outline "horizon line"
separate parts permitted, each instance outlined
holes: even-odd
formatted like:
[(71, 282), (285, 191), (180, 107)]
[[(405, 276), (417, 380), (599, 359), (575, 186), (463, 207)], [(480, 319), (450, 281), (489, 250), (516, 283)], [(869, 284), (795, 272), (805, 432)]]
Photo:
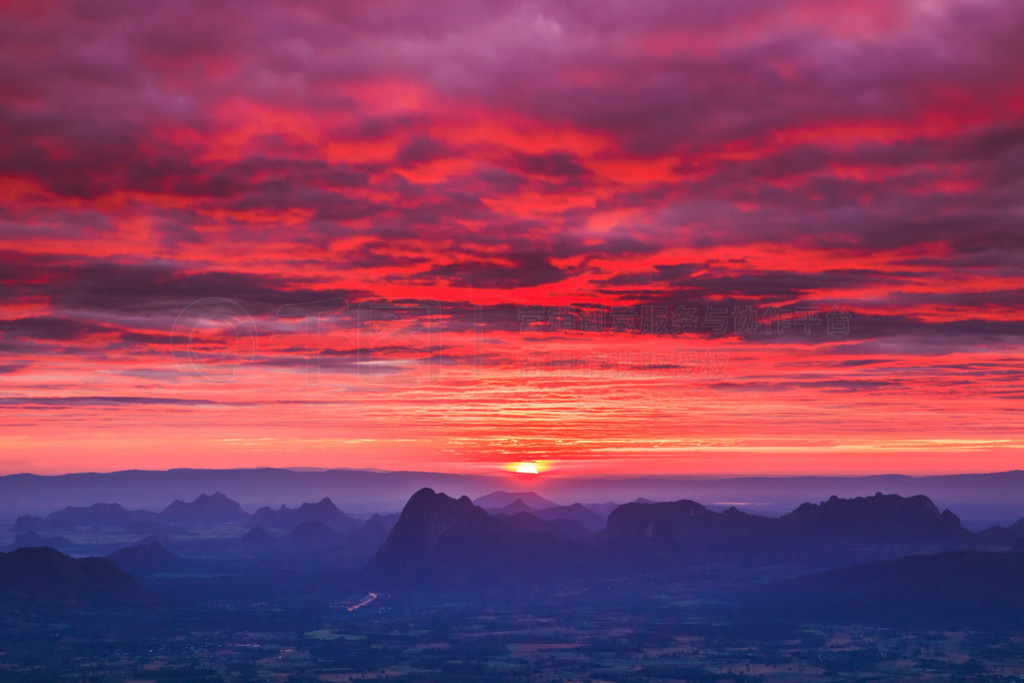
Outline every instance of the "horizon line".
[(447, 476), (465, 478), (501, 478), (540, 483), (554, 479), (565, 481), (574, 480), (679, 479), (698, 480), (757, 479), (860, 479), (894, 477), (916, 479), (943, 477), (1000, 475), (1024, 472), (1020, 469), (989, 471), (964, 471), (909, 474), (897, 472), (857, 473), (701, 473), (697, 474), (679, 473), (591, 474), (559, 474), (551, 471), (540, 474), (519, 474), (505, 470), (475, 473), (401, 469), (391, 470), (378, 468), (273, 467), (207, 468), (181, 467), (162, 469), (123, 469), (103, 471), (88, 470), (53, 473), (21, 472), (0, 473), (0, 478), (27, 476), (45, 478), (85, 475), (106, 475), (136, 473), (207, 472), (254, 472), (263, 471), (305, 473), (345, 472), (390, 475), (401, 474)]

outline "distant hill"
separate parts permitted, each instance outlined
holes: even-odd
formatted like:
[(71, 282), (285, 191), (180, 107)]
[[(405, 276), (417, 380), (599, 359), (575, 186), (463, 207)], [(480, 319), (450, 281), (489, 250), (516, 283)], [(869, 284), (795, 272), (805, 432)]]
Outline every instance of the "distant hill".
[(577, 522), (590, 531), (601, 531), (605, 525), (605, 518), (590, 510), (586, 507), (578, 503), (566, 506), (559, 506), (538, 510), (532, 514), (546, 520), (569, 520)]
[(613, 510), (619, 506), (615, 503), (603, 503), (597, 504), (589, 503), (584, 505), (584, 507), (598, 515), (602, 520), (606, 520)]
[(76, 549), (78, 546), (74, 542), (67, 538), (62, 536), (56, 537), (42, 537), (34, 531), (29, 531), (17, 535), (11, 545), (11, 549), (15, 549), (35, 547), (52, 547), (68, 551)]
[(514, 492), (496, 491), (489, 494), (479, 497), (472, 501), (474, 505), (487, 510), (497, 508), (504, 508), (519, 501), (532, 510), (540, 510), (546, 508), (557, 507), (557, 504), (545, 499), (533, 492)]
[(480, 506), (487, 512), (492, 515), (514, 515), (522, 513), (533, 513), (537, 511), (525, 504), (522, 499), (518, 499), (502, 507), (490, 507)]
[(984, 530), (979, 534), (992, 542), (992, 543), (1009, 547), (1013, 547), (1017, 544), (1019, 540), (1024, 539), (1024, 519), (1021, 519), (1008, 526), (994, 526)]
[(147, 539), (142, 542), (116, 551), (106, 557), (121, 569), (133, 575), (149, 575), (164, 572), (179, 570), (185, 563), (182, 559), (168, 551), (158, 539)]
[(190, 503), (176, 500), (156, 516), (158, 521), (169, 524), (175, 524), (187, 527), (206, 526), (231, 523), (241, 524), (247, 522), (250, 516), (235, 502), (220, 492), (216, 492), (210, 495), (202, 494)]
[(20, 604), (49, 605), (142, 606), (151, 604), (156, 601), (139, 587), (132, 578), (106, 558), (73, 559), (50, 547), (21, 548), (0, 556), (0, 608)]
[(126, 510), (118, 503), (95, 503), (89, 506), (81, 507), (68, 506), (58, 511), (48, 514), (46, 518), (30, 515), (21, 515), (16, 521), (13, 528), (16, 532), (32, 531), (38, 533), (66, 533), (81, 528), (116, 529), (138, 524), (154, 524), (157, 516), (154, 512), (143, 510)]
[(69, 525), (53, 523), (42, 517), (34, 515), (21, 515), (16, 520), (12, 528), (13, 532), (20, 533), (30, 532), (37, 533), (67, 533), (73, 531), (73, 527)]
[(515, 514), (490, 513), (502, 526), (522, 532), (538, 534), (549, 534), (557, 538), (569, 541), (588, 543), (594, 539), (594, 533), (578, 521), (564, 518), (543, 519), (535, 513), (520, 512)]
[(124, 535), (167, 536), (186, 533), (185, 529), (179, 526), (151, 520), (152, 521), (137, 521), (130, 524), (121, 529), (120, 533)]
[(301, 546), (320, 546), (340, 543), (346, 536), (322, 521), (311, 521), (298, 524), (284, 539), (286, 544)]
[(263, 507), (257, 510), (248, 521), (248, 526), (290, 532), (303, 523), (320, 522), (338, 531), (350, 531), (359, 527), (360, 523), (336, 507), (330, 498), (326, 497), (317, 503), (303, 503), (300, 507), (293, 509), (283, 505), (276, 510), (269, 507)]
[(862, 623), (891, 626), (916, 625), (932, 628), (975, 628), (996, 629), (1006, 626), (1019, 627), (1024, 613), (1024, 552), (960, 551), (910, 557), (853, 566), (803, 577), (745, 592), (739, 603), (746, 612), (775, 619), (807, 620), (840, 623)]
[(523, 513), (529, 514), (546, 521), (561, 520), (570, 520), (578, 523), (590, 531), (599, 531), (605, 526), (605, 519), (579, 503), (567, 506), (554, 506), (537, 509), (530, 507), (521, 499), (517, 499), (511, 504), (498, 508), (485, 508), (491, 515), (506, 515), (513, 516)]
[(358, 542), (379, 547), (386, 539), (400, 518), (400, 514), (394, 513), (386, 515), (374, 514), (359, 527), (352, 535), (353, 539)]
[(255, 548), (265, 548), (273, 545), (278, 540), (263, 528), (258, 526), (250, 529), (241, 537), (240, 541), (243, 545)]
[(49, 514), (46, 519), (48, 523), (75, 528), (86, 527), (120, 528), (136, 522), (145, 522), (154, 521), (156, 516), (153, 512), (144, 510), (127, 510), (117, 503), (96, 503), (87, 507), (77, 507), (69, 506), (59, 511)]

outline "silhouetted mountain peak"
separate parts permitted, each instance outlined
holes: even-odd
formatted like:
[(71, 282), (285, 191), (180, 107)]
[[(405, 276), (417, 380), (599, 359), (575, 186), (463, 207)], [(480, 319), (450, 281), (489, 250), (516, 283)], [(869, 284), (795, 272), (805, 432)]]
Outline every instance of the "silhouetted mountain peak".
[(558, 505), (533, 492), (516, 492), (496, 491), (478, 498), (472, 503), (484, 509), (503, 508), (520, 500), (524, 505), (533, 510), (539, 510), (550, 507), (554, 507)]
[(465, 495), (457, 499), (452, 498), (442, 493), (435, 493), (431, 488), (423, 488), (413, 495), (403, 510), (394, 531), (407, 529), (426, 532), (425, 539), (430, 543), (443, 533), (454, 528), (470, 527), (481, 528), (487, 524), (488, 516), (484, 510), (478, 507)]
[(657, 538), (672, 534), (673, 530), (681, 525), (688, 526), (695, 520), (707, 518), (716, 515), (700, 504), (690, 500), (681, 500), (667, 503), (628, 503), (617, 508), (609, 515), (606, 526), (606, 534), (613, 536), (622, 535), (636, 537)]
[(210, 506), (237, 505), (232, 500), (219, 491), (212, 494), (200, 494), (193, 502), (193, 504), (198, 505)]
[(145, 574), (171, 570), (181, 563), (181, 559), (166, 549), (159, 539), (153, 538), (147, 538), (132, 546), (126, 547), (109, 554), (106, 558), (113, 562), (120, 568), (132, 574)]
[(957, 532), (962, 530), (958, 516), (947, 510), (940, 512), (931, 500), (923, 495), (904, 497), (894, 494), (877, 493), (873, 496), (844, 499), (834, 496), (819, 504), (806, 503), (781, 518), (785, 524), (812, 532), (835, 534), (840, 533), (888, 534)]
[(926, 496), (877, 495), (846, 500), (835, 496), (818, 504), (805, 503), (781, 519), (752, 515), (732, 507), (718, 514), (693, 501), (647, 504), (631, 503), (619, 507), (610, 515), (602, 537), (608, 545), (608, 560), (655, 568), (673, 562), (728, 561), (836, 562), (847, 556), (852, 547), (862, 554), (865, 546), (873, 547), (879, 556), (938, 543), (951, 549), (972, 542), (973, 536), (962, 528), (958, 518), (949, 511), (940, 512)]
[(487, 511), (492, 514), (501, 514), (514, 515), (522, 513), (532, 513), (536, 511), (528, 506), (520, 499), (516, 499), (515, 501), (503, 507), (495, 508), (486, 508)]
[(246, 521), (249, 517), (236, 502), (219, 492), (211, 494), (201, 494), (190, 504), (177, 499), (158, 515), (162, 521), (185, 524), (203, 524), (237, 523)]
[(144, 592), (131, 577), (106, 558), (71, 558), (50, 547), (24, 548), (0, 555), (0, 595), (6, 601), (28, 600), (32, 603), (130, 605), (152, 603), (153, 599)]
[(466, 495), (455, 499), (426, 487), (416, 492), (409, 500), (384, 544), (378, 551), (371, 562), (371, 566), (386, 573), (393, 572), (403, 567), (412, 567), (435, 556), (439, 541), (445, 535), (483, 532), (497, 525), (484, 510), (474, 505)]
[(559, 572), (580, 558), (573, 544), (552, 534), (548, 523), (524, 513), (513, 517), (502, 515), (500, 521), (475, 505), (466, 495), (456, 499), (424, 487), (411, 497), (387, 539), (370, 561), (366, 572), (376, 580), (447, 583), (509, 581), (518, 583)]

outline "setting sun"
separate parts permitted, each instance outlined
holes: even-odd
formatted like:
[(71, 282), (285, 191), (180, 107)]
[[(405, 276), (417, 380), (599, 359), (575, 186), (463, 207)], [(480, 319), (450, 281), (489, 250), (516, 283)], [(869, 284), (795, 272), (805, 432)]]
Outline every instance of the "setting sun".
[(519, 474), (539, 474), (539, 471), (536, 465), (532, 463), (519, 463), (514, 466), (515, 468), (515, 472)]

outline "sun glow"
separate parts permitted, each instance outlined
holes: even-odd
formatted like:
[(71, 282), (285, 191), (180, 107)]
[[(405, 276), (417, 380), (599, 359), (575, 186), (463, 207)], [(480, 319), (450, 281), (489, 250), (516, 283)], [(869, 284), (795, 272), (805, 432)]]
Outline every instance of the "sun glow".
[(532, 463), (515, 463), (509, 468), (514, 470), (515, 473), (520, 474), (539, 474), (539, 470), (536, 464)]

